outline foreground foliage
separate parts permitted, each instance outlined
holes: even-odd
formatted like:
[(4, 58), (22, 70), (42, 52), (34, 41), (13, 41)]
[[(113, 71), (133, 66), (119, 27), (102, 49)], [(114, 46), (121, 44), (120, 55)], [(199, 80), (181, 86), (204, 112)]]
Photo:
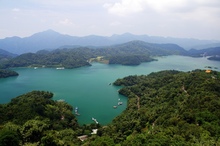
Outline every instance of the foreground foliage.
[(59, 101), (55, 101), (51, 99), (53, 94), (49, 92), (39, 91), (32, 91), (32, 92), (19, 96), (11, 100), (11, 102), (7, 104), (0, 105), (0, 145), (25, 145), (29, 143), (34, 143), (37, 145), (61, 145), (68, 144), (72, 145), (79, 142), (77, 139), (77, 133), (79, 126), (75, 117), (72, 113), (72, 107), (66, 103)]
[[(114, 119), (112, 123), (106, 127), (100, 128), (97, 138), (95, 140), (98, 144), (105, 141), (109, 142), (114, 141), (114, 144), (125, 145), (184, 145), (220, 145), (220, 73), (215, 71), (207, 73), (203, 70), (196, 70), (191, 72), (167, 71), (163, 71), (156, 73), (152, 73), (147, 76), (128, 76), (123, 79), (119, 79), (113, 84), (125, 86), (118, 92), (128, 97), (128, 102), (127, 109), (119, 116)], [(92, 146), (94, 142), (92, 140), (87, 142)], [(105, 140), (101, 138), (105, 136)]]

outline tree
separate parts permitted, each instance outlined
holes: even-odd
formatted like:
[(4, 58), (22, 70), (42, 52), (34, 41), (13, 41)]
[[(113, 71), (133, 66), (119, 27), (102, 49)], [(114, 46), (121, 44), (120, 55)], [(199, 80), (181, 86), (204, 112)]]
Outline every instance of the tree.
[(20, 144), (20, 140), (18, 134), (15, 132), (11, 130), (7, 129), (2, 129), (0, 132), (0, 146), (18, 146)]
[(88, 144), (91, 146), (115, 146), (115, 144), (113, 140), (113, 139), (108, 136), (104, 136), (100, 137), (96, 137), (95, 140)]
[(26, 142), (36, 142), (40, 141), (41, 137), (42, 137), (45, 130), (48, 129), (49, 125), (43, 121), (37, 120), (30, 120), (26, 122), (22, 127), (21, 132), (23, 136), (23, 141)]

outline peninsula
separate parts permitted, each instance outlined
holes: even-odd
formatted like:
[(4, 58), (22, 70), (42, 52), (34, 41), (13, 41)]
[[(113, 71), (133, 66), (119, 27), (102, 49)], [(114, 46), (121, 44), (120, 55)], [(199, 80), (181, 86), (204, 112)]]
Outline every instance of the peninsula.
[(17, 72), (10, 70), (0, 69), (0, 78), (5, 78), (14, 76), (18, 76), (19, 74)]

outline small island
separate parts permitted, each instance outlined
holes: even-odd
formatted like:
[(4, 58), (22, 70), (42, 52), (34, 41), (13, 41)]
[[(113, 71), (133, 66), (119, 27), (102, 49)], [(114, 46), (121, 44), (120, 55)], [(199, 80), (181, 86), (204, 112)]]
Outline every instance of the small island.
[(4, 69), (0, 69), (0, 78), (5, 78), (14, 76), (18, 76), (19, 74), (17, 72), (10, 70), (6, 69), (8, 70)]

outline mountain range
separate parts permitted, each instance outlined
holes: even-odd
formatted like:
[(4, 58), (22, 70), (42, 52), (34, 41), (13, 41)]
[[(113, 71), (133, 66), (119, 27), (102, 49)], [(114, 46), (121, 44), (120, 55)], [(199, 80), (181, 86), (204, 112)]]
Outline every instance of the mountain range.
[(124, 43), (135, 40), (139, 40), (144, 41), (150, 43), (160, 43), (158, 44), (164, 43), (162, 44), (169, 43), (176, 44), (182, 47), (187, 50), (194, 48), (195, 49), (204, 49), (204, 48), (220, 46), (220, 41), (212, 40), (204, 40), (192, 39), (180, 38), (162, 37), (143, 35), (136, 35), (128, 33), (126, 33), (119, 35), (113, 35), (109, 37), (105, 36), (90, 35), (88, 36), (81, 37), (62, 34), (52, 30), (48, 30), (42, 32), (36, 33), (28, 37), (21, 38), (21, 37), (14, 36), (16, 37), (9, 37), (2, 39), (0, 39), (0, 48), (9, 52), (17, 54), (21, 54), (31, 52), (36, 52), (40, 50), (47, 49), (55, 49), (61, 47), (65, 47), (67, 46), (72, 48), (75, 46), (88, 46), (92, 47), (102, 46), (106, 46)]

